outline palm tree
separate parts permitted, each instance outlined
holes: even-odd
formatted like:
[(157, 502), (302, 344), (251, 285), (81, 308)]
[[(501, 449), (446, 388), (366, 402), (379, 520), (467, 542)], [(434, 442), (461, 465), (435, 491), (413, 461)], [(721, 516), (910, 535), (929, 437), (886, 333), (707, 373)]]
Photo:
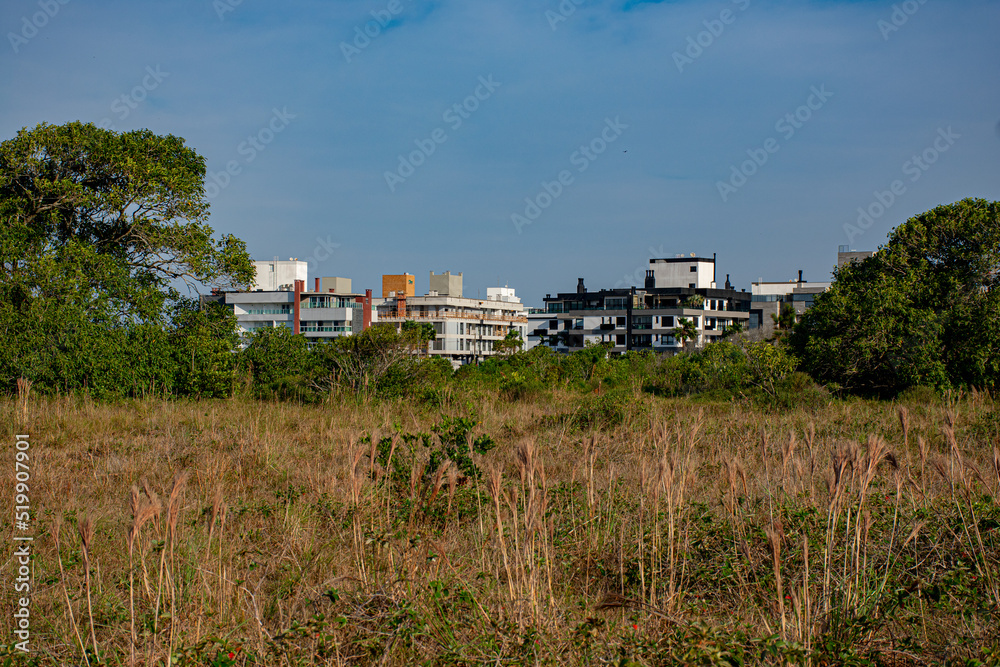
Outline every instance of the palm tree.
[(681, 341), (683, 347), (687, 341), (696, 341), (698, 336), (698, 332), (693, 320), (686, 318), (678, 318), (678, 325), (673, 331), (674, 337)]

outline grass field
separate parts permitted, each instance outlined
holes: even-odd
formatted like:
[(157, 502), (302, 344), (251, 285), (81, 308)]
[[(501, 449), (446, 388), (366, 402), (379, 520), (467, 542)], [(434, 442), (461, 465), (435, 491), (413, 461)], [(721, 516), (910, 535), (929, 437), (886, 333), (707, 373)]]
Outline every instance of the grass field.
[[(486, 394), (449, 392), (436, 407), (399, 403), (302, 405), (244, 400), (95, 403), (81, 397), (0, 401), (8, 472), (0, 476), (0, 494), (15, 497), (15, 434), (30, 434), (33, 579), (30, 656), (14, 651), (13, 625), (0, 623), (1, 664), (84, 665), (209, 665), (466, 664), (883, 664), (999, 664), (1000, 652), (1000, 420), (989, 395), (973, 394), (942, 401), (919, 393), (901, 403), (832, 400), (814, 408), (777, 411), (746, 404), (555, 391), (510, 405)], [(1, 597), (7, 619), (16, 603), (14, 545), (5, 540)], [(4, 534), (19, 534), (5, 512)]]

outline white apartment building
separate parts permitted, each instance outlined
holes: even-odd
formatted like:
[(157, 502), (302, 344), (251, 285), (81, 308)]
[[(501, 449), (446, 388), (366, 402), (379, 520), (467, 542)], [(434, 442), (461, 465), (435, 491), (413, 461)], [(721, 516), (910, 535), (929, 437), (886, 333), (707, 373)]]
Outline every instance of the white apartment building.
[[(376, 321), (395, 323), (399, 329), (404, 321), (429, 322), (434, 326), (436, 338), (429, 346), (428, 354), (445, 357), (455, 366), (478, 361), (494, 355), (496, 343), (506, 337), (513, 330), (524, 340), (527, 334), (527, 321), (522, 303), (512, 287), (488, 287), (486, 299), (469, 298), (462, 296), (461, 275), (446, 274), (449, 294), (441, 294), (434, 290), (423, 296), (391, 296), (374, 305)], [(432, 273), (432, 285), (435, 278), (442, 279)]]
[(253, 290), (248, 292), (218, 292), (203, 299), (214, 301), (229, 307), (235, 316), (241, 333), (250, 333), (261, 328), (287, 327), (294, 333), (300, 333), (312, 341), (346, 335), (361, 331), (372, 324), (372, 302), (371, 289), (364, 294), (352, 293), (350, 279), (333, 277), (315, 278), (313, 291), (306, 291), (307, 264), (293, 259), (286, 262), (254, 261), (257, 272)]

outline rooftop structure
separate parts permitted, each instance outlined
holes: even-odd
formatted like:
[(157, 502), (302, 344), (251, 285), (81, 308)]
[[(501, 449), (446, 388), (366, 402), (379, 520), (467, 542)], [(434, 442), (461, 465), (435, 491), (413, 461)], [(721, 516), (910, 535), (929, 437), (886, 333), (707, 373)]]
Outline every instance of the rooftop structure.
[(415, 296), (415, 277), (411, 274), (405, 273), (403, 274), (387, 274), (382, 276), (382, 299), (396, 296)]
[(255, 278), (250, 291), (285, 291), (292, 290), (296, 280), (306, 281), (308, 267), (307, 262), (298, 260), (294, 257), (286, 261), (280, 261), (276, 259), (269, 261), (254, 261), (255, 272)]
[(698, 257), (693, 252), (688, 256), (678, 255), (673, 258), (649, 259), (649, 268), (653, 271), (654, 287), (659, 288), (668, 288), (681, 287), (702, 289), (715, 288), (715, 255), (711, 258)]
[(846, 245), (842, 245), (838, 247), (838, 253), (837, 268), (841, 267), (850, 262), (857, 261), (861, 261), (873, 255), (875, 251), (860, 251), (853, 249)]
[(432, 270), (429, 277), (429, 295), (434, 293), (444, 296), (451, 296), (462, 297), (463, 293), (463, 274), (452, 275), (449, 270), (437, 276)]

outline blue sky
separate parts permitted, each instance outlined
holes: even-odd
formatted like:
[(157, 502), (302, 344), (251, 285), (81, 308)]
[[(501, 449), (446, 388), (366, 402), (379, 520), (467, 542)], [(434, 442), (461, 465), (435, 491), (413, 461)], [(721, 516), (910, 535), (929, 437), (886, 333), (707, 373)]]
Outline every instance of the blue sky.
[[(485, 294), (486, 286), (510, 284), (532, 306), (546, 294), (574, 290), (578, 276), (592, 289), (625, 285), (641, 278), (648, 257), (717, 253), (720, 284), (728, 273), (738, 289), (757, 279), (786, 280), (803, 268), (807, 279), (826, 280), (840, 244), (874, 250), (896, 224), (932, 207), (967, 197), (1000, 198), (1000, 1), (827, 2), (579, 0), (334, 0), (328, 1), (196, 0), (156, 3), (110, 0), (7, 0), (0, 9), (0, 137), (10, 138), (22, 127), (75, 120), (181, 136), (208, 161), (213, 228), (242, 237), (255, 257), (310, 260), (310, 274), (352, 277), (355, 289), (380, 288), (381, 273), (413, 272), (419, 292), (426, 291), (428, 271), (464, 272), (466, 295)], [(859, 206), (872, 217), (857, 226)]]

